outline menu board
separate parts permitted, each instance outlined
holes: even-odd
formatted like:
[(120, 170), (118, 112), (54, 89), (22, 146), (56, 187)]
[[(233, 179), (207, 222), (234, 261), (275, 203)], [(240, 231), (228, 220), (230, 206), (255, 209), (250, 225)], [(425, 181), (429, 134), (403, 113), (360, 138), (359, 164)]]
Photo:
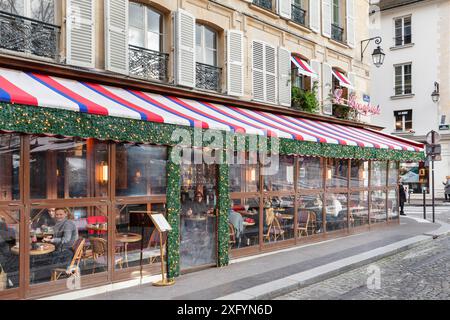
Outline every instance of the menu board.
[(170, 225), (166, 219), (163, 214), (151, 214), (150, 216), (152, 220), (156, 227), (157, 227), (158, 231), (162, 232), (171, 231), (172, 229)]

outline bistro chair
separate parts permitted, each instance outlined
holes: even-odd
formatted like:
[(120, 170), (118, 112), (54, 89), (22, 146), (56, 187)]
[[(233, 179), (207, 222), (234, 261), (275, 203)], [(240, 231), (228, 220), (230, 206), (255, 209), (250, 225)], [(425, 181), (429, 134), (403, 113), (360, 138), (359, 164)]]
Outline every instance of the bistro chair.
[(161, 254), (160, 249), (160, 240), (159, 233), (157, 229), (155, 227), (150, 236), (147, 248), (143, 248), (143, 259), (148, 259), (150, 264), (156, 261), (158, 257), (160, 257)]
[(266, 223), (268, 226), (267, 232), (264, 237), (266, 241), (270, 242), (271, 240), (276, 241), (281, 238), (281, 240), (284, 240), (284, 234), (285, 232), (281, 226), (279, 220), (275, 217), (274, 210), (273, 208), (270, 208), (266, 209)]
[[(107, 265), (107, 253), (108, 249), (107, 246), (107, 242), (105, 239), (96, 237), (92, 237), (88, 240), (90, 240), (92, 248), (92, 256), (94, 264), (93, 265), (93, 269), (92, 273), (95, 273), (95, 269), (97, 264)], [(122, 266), (123, 258), (115, 255), (115, 265), (119, 265), (119, 266), (122, 270)]]
[(236, 238), (235, 229), (232, 223), (228, 222), (229, 230), (229, 236), (230, 234), (229, 242), (229, 246), (232, 247), (236, 244)]
[(316, 215), (314, 211), (310, 210), (303, 209), (299, 209), (299, 219), (297, 229), (299, 230), (299, 234), (300, 238), (304, 233), (306, 236), (311, 235), (315, 232), (316, 228)]
[(85, 238), (78, 238), (75, 242), (72, 248), (74, 250), (74, 254), (70, 264), (67, 268), (56, 268), (52, 270), (52, 272), (51, 281), (55, 281), (59, 279), (63, 274), (69, 275), (74, 274), (78, 274), (79, 270), (79, 264), (83, 255), (83, 251), (85, 242)]

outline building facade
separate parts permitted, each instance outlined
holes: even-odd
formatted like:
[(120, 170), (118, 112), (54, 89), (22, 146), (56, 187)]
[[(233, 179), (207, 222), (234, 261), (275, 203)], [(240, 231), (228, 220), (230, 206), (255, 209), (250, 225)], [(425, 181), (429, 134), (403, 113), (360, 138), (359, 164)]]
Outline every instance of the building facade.
[[(228, 265), (229, 259), (398, 223), (397, 184), (399, 161), (423, 159), (422, 145), (378, 132), (380, 128), (366, 123), (371, 119), (349, 107), (349, 100), (356, 101), (369, 94), (369, 59), (360, 61), (359, 42), (368, 37), (368, 3), (352, 0), (294, 1), (234, 0), (224, 1), (186, 0), (175, 1), (79, 0), (21, 0), (0, 2), (0, 151), (0, 221), (1, 269), (0, 298), (32, 298), (79, 289), (66, 279), (73, 272), (84, 288), (125, 280), (143, 274), (159, 274), (162, 242), (169, 279), (199, 268)], [(162, 213), (173, 228), (166, 238), (159, 235), (150, 215)]]
[[(444, 196), (444, 186), (441, 182), (446, 180), (449, 175), (450, 156), (449, 151), (449, 74), (450, 70), (449, 55), (450, 5), (450, 1), (381, 1), (379, 5), (382, 11), (376, 13), (380, 15), (379, 28), (371, 28), (371, 36), (382, 36), (386, 54), (385, 63), (381, 68), (372, 67), (372, 95), (375, 104), (380, 104), (382, 108), (381, 116), (373, 117), (373, 123), (385, 127), (385, 132), (417, 141), (425, 142), (427, 132), (434, 130), (441, 134), (442, 160), (435, 162), (436, 194), (439, 198)], [(402, 174), (405, 182), (414, 193), (422, 193), (422, 187), (426, 187), (429, 194), (431, 186), (431, 170), (423, 163), (417, 164), (405, 164)], [(433, 101), (431, 95), (438, 88), (440, 96), (438, 103)]]

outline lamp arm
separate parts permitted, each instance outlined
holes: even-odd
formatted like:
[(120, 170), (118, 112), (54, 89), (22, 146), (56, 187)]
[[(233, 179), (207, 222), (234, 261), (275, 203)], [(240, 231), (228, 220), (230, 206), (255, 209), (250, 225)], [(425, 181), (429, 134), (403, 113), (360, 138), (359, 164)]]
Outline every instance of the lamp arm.
[[(370, 41), (374, 40), (375, 44), (380, 45), (382, 41), (382, 38), (380, 36), (376, 36), (368, 39), (363, 40), (360, 42), (361, 50), (361, 61), (363, 61), (364, 53), (365, 52), (367, 48), (370, 43)], [(363, 48), (363, 44), (366, 43), (365, 48), (364, 46), (364, 50)]]

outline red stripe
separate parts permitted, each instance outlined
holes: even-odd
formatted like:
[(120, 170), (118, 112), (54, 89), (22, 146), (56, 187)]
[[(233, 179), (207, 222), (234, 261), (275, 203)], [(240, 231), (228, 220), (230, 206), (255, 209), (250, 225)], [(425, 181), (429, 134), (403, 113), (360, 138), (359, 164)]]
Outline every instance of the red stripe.
[[(268, 118), (273, 121), (283, 126), (286, 126), (293, 130), (296, 130), (293, 132), (299, 131), (313, 136), (317, 139), (322, 140), (324, 140), (320, 137), (315, 136), (296, 127), (294, 127), (289, 124), (283, 123), (285, 122), (280, 122), (277, 118), (277, 116), (267, 113), (263, 113), (259, 111), (253, 111), (256, 113), (264, 117)], [(300, 136), (302, 141), (304, 140), (304, 137), (299, 134), (296, 134)], [(319, 141), (322, 142), (324, 141)]]
[(126, 100), (113, 93), (102, 86), (101, 86), (97, 84), (90, 83), (86, 83), (90, 86), (99, 92), (109, 97), (114, 100), (131, 108), (146, 115), (148, 121), (162, 123), (164, 123), (164, 118), (159, 115), (145, 109)]
[(296, 60), (304, 70), (308, 72), (313, 73), (313, 71), (308, 68), (303, 61), (303, 60), (298, 57), (295, 57)]
[(10, 102), (13, 103), (23, 104), (36, 106), (39, 104), (38, 103), (37, 99), (33, 96), (24, 91), (6, 79), (4, 77), (0, 76), (0, 87), (8, 93), (10, 97)]
[(350, 84), (343, 76), (339, 71), (334, 70), (335, 74), (337, 75), (340, 80), (341, 81), (345, 83), (346, 84), (350, 85)]
[(33, 73), (33, 77), (34, 76), (52, 87), (57, 90), (69, 96), (73, 99), (86, 106), (90, 114), (108, 115), (109, 113), (107, 109), (79, 95), (48, 76)]

